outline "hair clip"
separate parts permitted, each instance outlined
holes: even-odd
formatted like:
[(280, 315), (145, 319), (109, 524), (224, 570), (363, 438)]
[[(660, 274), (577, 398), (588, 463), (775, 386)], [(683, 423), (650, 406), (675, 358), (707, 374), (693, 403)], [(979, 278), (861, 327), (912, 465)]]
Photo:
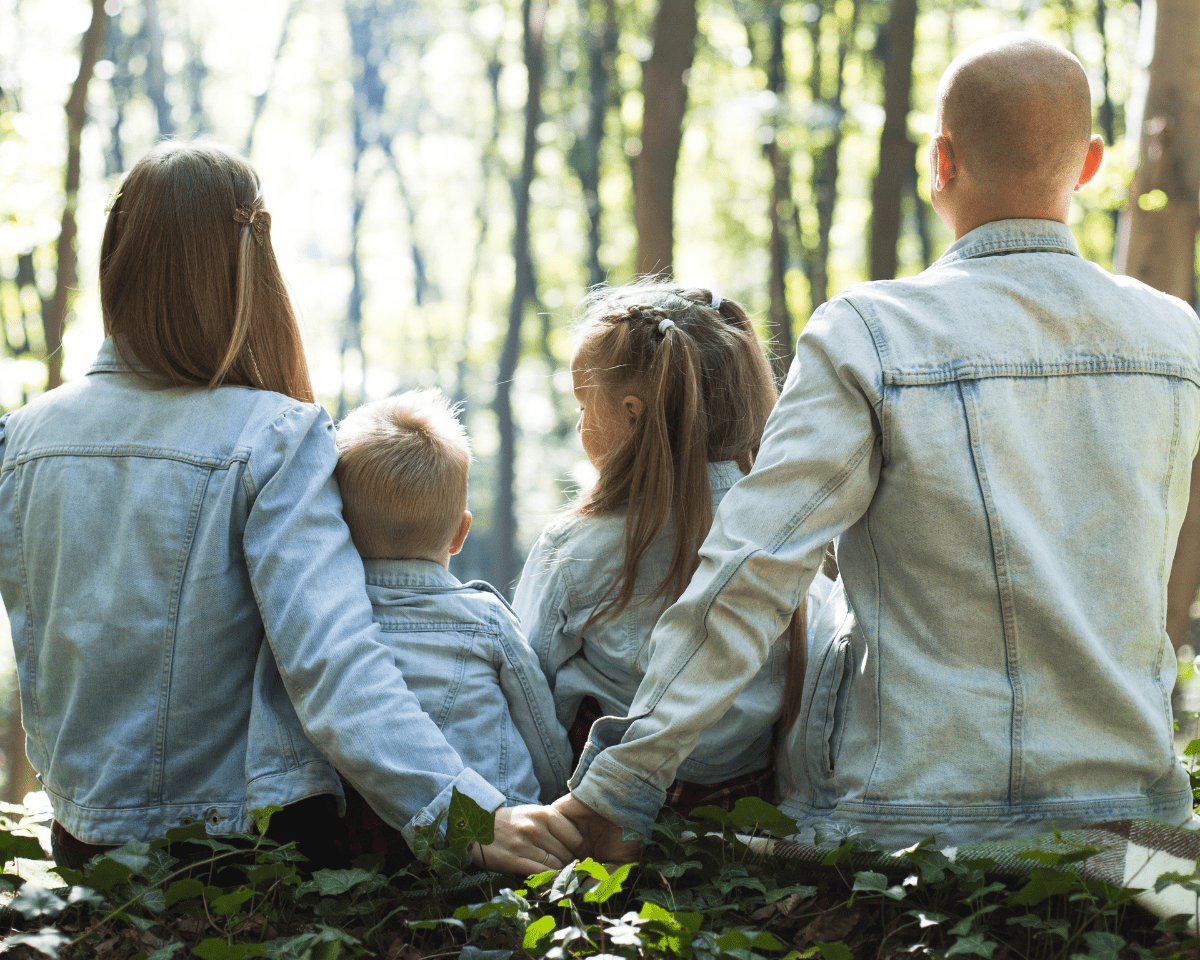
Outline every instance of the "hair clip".
[(711, 292), (711, 308), (719, 312), (723, 301), (721, 296), (715, 292)]
[(233, 214), (234, 220), (250, 227), (256, 241), (260, 246), (263, 242), (263, 238), (270, 226), (270, 214), (262, 208), (260, 202), (253, 205), (243, 204), (235, 207)]
[(658, 329), (661, 334), (665, 335), (667, 330), (672, 327), (676, 326), (675, 322), (669, 318), (664, 318), (658, 325)]

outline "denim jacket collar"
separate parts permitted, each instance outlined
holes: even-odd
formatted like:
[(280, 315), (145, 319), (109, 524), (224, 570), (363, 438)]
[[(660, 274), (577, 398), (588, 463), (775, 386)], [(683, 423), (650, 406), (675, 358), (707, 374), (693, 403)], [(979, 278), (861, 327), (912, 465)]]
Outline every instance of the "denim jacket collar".
[(933, 266), (943, 266), (971, 258), (1013, 253), (1042, 252), (1054, 252), (1080, 256), (1073, 234), (1066, 224), (1057, 221), (1038, 219), (1005, 219), (984, 224), (967, 233), (948, 248)]
[(149, 368), (139, 362), (128, 352), (124, 355), (117, 350), (114, 338), (109, 335), (102, 343), (97, 356), (88, 371), (88, 375), (96, 373), (122, 373), (126, 372), (149, 373)]
[(390, 559), (367, 559), (363, 561), (366, 577), (366, 583), (371, 586), (384, 587), (435, 588), (441, 589), (462, 587), (462, 583), (446, 568), (434, 561), (419, 559), (394, 560)]

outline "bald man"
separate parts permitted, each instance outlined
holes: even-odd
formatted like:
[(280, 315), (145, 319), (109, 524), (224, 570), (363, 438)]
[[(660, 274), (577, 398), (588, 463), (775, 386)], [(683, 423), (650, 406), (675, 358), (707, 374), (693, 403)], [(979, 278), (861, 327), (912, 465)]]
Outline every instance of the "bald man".
[(1187, 304), (1083, 260), (1066, 225), (1072, 194), (1096, 174), (1104, 146), (1091, 132), (1089, 88), (1081, 64), (1059, 45), (1010, 33), (970, 47), (949, 66), (940, 85), (931, 154), (933, 205), (957, 238), (938, 262), (915, 278), (859, 284), (822, 306), (809, 320), (754, 468), (722, 501), (690, 588), (662, 617), (650, 641), (651, 664), (627, 719), (600, 719), (561, 807), (605, 855), (629, 855), (616, 827), (647, 831), (678, 764), (760, 667), (818, 568), (824, 544), (837, 537), (843, 601), (809, 654), (802, 715), (782, 744), (779, 766), (782, 808), (806, 828), (855, 827), (897, 847), (930, 837), (950, 845), (1131, 816), (1183, 823), (1192, 813), (1188, 777), (1174, 754), (1170, 696), (1177, 666), (1164, 628), (1167, 576), (1200, 435), (1200, 324)]

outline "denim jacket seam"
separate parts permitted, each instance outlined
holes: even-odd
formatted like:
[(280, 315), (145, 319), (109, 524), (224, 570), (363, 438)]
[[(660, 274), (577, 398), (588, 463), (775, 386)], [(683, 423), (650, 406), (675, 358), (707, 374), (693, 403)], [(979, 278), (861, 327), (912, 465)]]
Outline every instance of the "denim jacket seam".
[[(18, 547), (19, 563), (25, 616), (26, 632), (34, 622), (31, 593), (27, 586), (30, 581), (28, 571), (25, 536), (19, 505), (14, 497), (12, 509)], [(29, 677), (29, 696), (33, 715), (32, 722), (35, 737), (41, 749), (43, 756), (47, 758), (51, 755), (44, 738), (38, 694), (37, 670), (38, 658), (33, 656), (25, 656), (25, 660), (28, 665)], [(18, 667), (22, 658), (18, 657), (17, 661)]]
[(968, 433), (968, 443), (987, 523), (1006, 648), (1006, 671), (1012, 694), (1012, 717), (1010, 729), (1010, 766), (1008, 802), (1014, 805), (1021, 804), (1023, 782), (1023, 760), (1024, 694), (1013, 604), (1012, 583), (1006, 534), (999, 518), (984, 459), (984, 444), (979, 420), (974, 405), (973, 380), (957, 384)]
[(1190, 381), (1200, 386), (1200, 371), (1190, 369), (1168, 357), (1149, 357), (1133, 360), (1099, 356), (1079, 356), (1068, 359), (1050, 361), (988, 362), (977, 359), (965, 360), (926, 368), (917, 366), (900, 369), (883, 370), (884, 386), (925, 386), (991, 378), (1017, 377), (1026, 378), (1041, 378), (1095, 375), (1127, 375), (1140, 374), (1157, 375)]
[(37, 460), (53, 457), (68, 456), (96, 457), (109, 459), (125, 457), (170, 460), (206, 469), (228, 469), (236, 462), (248, 460), (248, 452), (241, 448), (234, 449), (229, 456), (205, 456), (178, 449), (152, 448), (129, 444), (104, 446), (100, 445), (60, 444), (42, 447), (35, 446), (13, 458), (13, 467)]
[[(864, 440), (847, 458), (841, 469), (810, 497), (808, 501), (790, 517), (777, 534), (766, 543), (762, 551), (772, 555), (782, 546), (790, 540), (799, 526), (823, 503), (838, 489), (842, 486), (875, 444), (875, 438), (873, 434)], [(705, 619), (706, 619), (715, 595), (705, 607)], [(739, 568), (745, 562), (744, 558), (735, 569)], [(756, 548), (747, 556), (760, 551)]]
[(168, 605), (163, 644), (163, 658), (157, 721), (155, 725), (155, 741), (149, 787), (150, 796), (161, 803), (165, 786), (164, 771), (171, 680), (173, 672), (180, 597), (209, 480), (212, 470), (202, 470), (195, 482), (195, 487), (173, 579), (168, 596)]
[(546, 718), (540, 711), (525, 669), (510, 650), (511, 636), (499, 630), (495, 638), (494, 646), (506, 660), (518, 682), (530, 713), (534, 720), (540, 743), (541, 752), (545, 755), (558, 780), (564, 784), (569, 775), (568, 771), (562, 769), (549, 734), (551, 722), (557, 724), (557, 717)]

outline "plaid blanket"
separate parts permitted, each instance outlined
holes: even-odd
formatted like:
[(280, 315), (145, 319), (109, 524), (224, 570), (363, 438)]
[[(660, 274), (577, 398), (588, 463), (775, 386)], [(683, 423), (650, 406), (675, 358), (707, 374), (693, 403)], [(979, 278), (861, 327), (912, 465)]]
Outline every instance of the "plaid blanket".
[[(1027, 855), (1032, 851), (1065, 854), (1084, 846), (1101, 848), (1096, 853), (1056, 869), (1072, 870), (1086, 880), (1100, 880), (1115, 886), (1139, 890), (1134, 900), (1161, 918), (1181, 913), (1192, 916), (1191, 933), (1197, 933), (1196, 917), (1200, 916), (1200, 895), (1180, 883), (1172, 883), (1155, 893), (1156, 880), (1166, 874), (1184, 874), (1197, 880), (1192, 886), (1200, 888), (1200, 832), (1153, 821), (1136, 819), (1096, 823), (1080, 829), (1060, 831), (1057, 837), (1053, 834), (978, 843), (941, 849), (941, 853), (954, 863), (986, 859), (994, 863), (986, 871), (998, 878), (1019, 878), (1048, 865)], [(831, 849), (787, 840), (738, 836), (758, 853), (821, 864)], [(911, 872), (911, 865), (896, 854), (858, 852), (850, 860), (856, 870), (872, 870), (886, 874)]]

